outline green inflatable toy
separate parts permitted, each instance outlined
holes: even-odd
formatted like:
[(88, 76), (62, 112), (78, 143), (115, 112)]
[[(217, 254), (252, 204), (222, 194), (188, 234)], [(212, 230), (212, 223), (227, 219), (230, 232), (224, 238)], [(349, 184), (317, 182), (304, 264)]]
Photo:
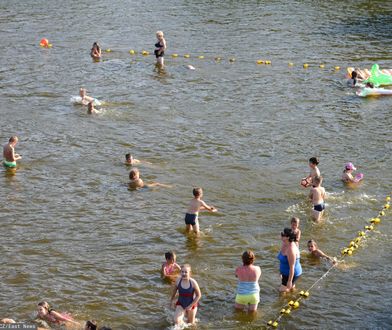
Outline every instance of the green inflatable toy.
[(365, 84), (369, 82), (373, 84), (376, 87), (384, 85), (392, 85), (392, 75), (385, 74), (380, 71), (379, 66), (378, 64), (374, 64), (371, 69), (371, 76), (364, 82)]

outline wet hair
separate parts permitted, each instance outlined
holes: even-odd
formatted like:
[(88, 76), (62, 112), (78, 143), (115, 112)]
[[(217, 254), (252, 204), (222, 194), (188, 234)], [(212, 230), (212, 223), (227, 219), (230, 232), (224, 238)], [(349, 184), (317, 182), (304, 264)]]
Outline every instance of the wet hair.
[(320, 164), (318, 163), (320, 162), (318, 157), (312, 157), (309, 159), (309, 163), (311, 163), (316, 165)]
[(357, 77), (357, 72), (356, 71), (352, 71), (351, 76), (352, 79), (356, 79)]
[(194, 197), (198, 197), (201, 196), (202, 192), (202, 188), (198, 187), (197, 187), (193, 189), (193, 193)]
[(171, 260), (175, 258), (176, 258), (176, 256), (174, 252), (173, 251), (169, 251), (165, 253), (165, 259), (167, 260)]
[(97, 330), (97, 322), (94, 320), (88, 320), (86, 323), (85, 328), (89, 330)]
[(126, 160), (129, 160), (131, 158), (131, 154), (129, 153), (128, 152), (125, 156)]
[(313, 181), (316, 185), (321, 183), (321, 182), (323, 178), (322, 176), (315, 176), (313, 180)]
[(242, 260), (244, 265), (249, 265), (253, 264), (255, 259), (255, 256), (253, 252), (254, 251), (248, 250), (242, 254)]
[(139, 173), (139, 170), (136, 168), (135, 168), (131, 170), (129, 174), (129, 178), (130, 180), (134, 180), (135, 176)]
[(17, 136), (13, 136), (9, 138), (9, 141), (10, 143), (18, 141), (18, 137)]
[(49, 312), (47, 313), (51, 313), (51, 311), (53, 311), (52, 307), (51, 309), (49, 303), (45, 301), (42, 301), (36, 305), (44, 308)]
[(312, 239), (310, 239), (307, 243), (307, 245), (312, 244), (314, 245), (317, 250), (318, 246), (316, 242)]
[(374, 84), (370, 82), (369, 81), (366, 85), (366, 87), (374, 88)]
[(283, 228), (285, 229), (281, 232), (281, 236), (284, 237), (288, 237), (290, 243), (291, 242), (296, 242), (297, 240), (297, 236), (293, 231), (291, 228)]
[(291, 219), (291, 223), (298, 223), (299, 225), (300, 219), (296, 217), (292, 217)]

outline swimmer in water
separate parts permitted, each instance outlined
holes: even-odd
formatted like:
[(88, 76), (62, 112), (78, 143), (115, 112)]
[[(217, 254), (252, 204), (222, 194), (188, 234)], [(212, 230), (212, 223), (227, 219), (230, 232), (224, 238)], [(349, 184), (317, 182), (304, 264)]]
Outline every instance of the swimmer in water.
[(99, 60), (101, 57), (101, 49), (98, 43), (99, 42), (94, 42), (90, 52), (90, 56), (95, 60)]
[(129, 153), (128, 152), (125, 156), (125, 163), (126, 165), (130, 165), (132, 166), (136, 164), (139, 164), (140, 162), (140, 160), (133, 158), (133, 156)]
[(203, 192), (202, 188), (193, 188), (193, 194), (194, 198), (190, 202), (187, 212), (185, 216), (186, 231), (189, 232), (193, 230), (197, 235), (199, 232), (199, 226), (198, 215), (199, 211), (203, 210), (207, 210), (211, 212), (217, 212), (216, 208), (212, 206), (208, 206), (201, 198), (203, 197)]
[(235, 300), (235, 309), (243, 310), (247, 307), (249, 312), (256, 312), (258, 304), (260, 300), (260, 288), (258, 282), (260, 278), (261, 274), (261, 270), (259, 266), (254, 266), (255, 256), (253, 251), (247, 250), (242, 255), (242, 259), (243, 265), (238, 267), (235, 272), (235, 276), (239, 279), (238, 280), (237, 292)]
[(15, 168), (16, 166), (16, 161), (22, 159), (20, 155), (15, 153), (15, 147), (18, 142), (18, 137), (16, 136), (12, 136), (9, 140), (9, 141), (3, 148), (3, 165), (8, 168)]
[(79, 94), (81, 98), (81, 102), (83, 105), (87, 105), (91, 102), (94, 102), (95, 100), (94, 98), (87, 95), (87, 92), (85, 88), (80, 88), (79, 93)]
[(292, 217), (291, 220), (291, 228), (293, 232), (296, 236), (296, 241), (297, 246), (299, 246), (299, 242), (301, 237), (301, 230), (299, 229), (300, 219), (296, 217)]
[(164, 66), (164, 52), (166, 49), (166, 42), (164, 38), (164, 35), (162, 31), (157, 31), (156, 33), (157, 41), (159, 41), (155, 44), (155, 48), (154, 53), (156, 57), (157, 63), (159, 65), (162, 67)]
[(145, 187), (158, 187), (156, 186), (169, 188), (172, 186), (163, 184), (156, 182), (154, 182), (146, 184), (143, 181), (140, 177), (140, 173), (138, 169), (136, 168), (135, 168), (130, 171), (129, 176), (130, 181), (129, 184), (128, 183), (130, 189), (134, 190)]
[(50, 325), (56, 325), (58, 326), (64, 324), (66, 325), (67, 323), (76, 325), (80, 326), (79, 322), (74, 321), (72, 317), (69, 314), (65, 313), (59, 313), (54, 310), (50, 308), (49, 304), (45, 301), (38, 303), (37, 316), (38, 318), (45, 321), (46, 322)]
[(87, 115), (88, 114), (96, 114), (100, 113), (94, 106), (94, 101), (92, 101), (88, 103)]
[(176, 263), (176, 255), (173, 251), (165, 252), (165, 256), (166, 262), (162, 264), (161, 272), (162, 272), (163, 277), (169, 277), (169, 278), (177, 275), (181, 271), (181, 267)]
[[(186, 264), (181, 267), (181, 276), (176, 281), (171, 297), (171, 304), (172, 308), (175, 308), (174, 321), (175, 325), (179, 325), (184, 323), (184, 316), (186, 316), (189, 324), (194, 324), (198, 307), (198, 303), (201, 297), (201, 292), (198, 284), (191, 276), (191, 266), (188, 264)], [(178, 290), (178, 298), (176, 302), (176, 294)]]
[(346, 183), (358, 183), (363, 178), (363, 174), (359, 173), (354, 177), (352, 173), (356, 170), (356, 169), (353, 164), (354, 163), (348, 162), (350, 163), (346, 163), (345, 166), (342, 176), (342, 181)]
[(327, 255), (322, 251), (319, 249), (317, 243), (312, 239), (310, 240), (309, 240), (307, 244), (308, 250), (311, 254), (313, 256), (319, 258), (324, 258), (330, 261), (334, 264), (337, 262), (335, 259)]
[(90, 321), (90, 320), (86, 322), (84, 330), (97, 330), (97, 322), (93, 320)]
[(356, 87), (357, 81), (357, 73), (356, 71), (352, 71), (351, 76), (351, 80), (350, 78), (347, 82), (347, 85), (350, 87)]
[(325, 189), (321, 186), (323, 179), (321, 176), (316, 176), (313, 181), (313, 187), (312, 187), (310, 192), (309, 197), (313, 205), (312, 216), (312, 217), (315, 222), (319, 222), (324, 212), (325, 206), (325, 200), (326, 194)]

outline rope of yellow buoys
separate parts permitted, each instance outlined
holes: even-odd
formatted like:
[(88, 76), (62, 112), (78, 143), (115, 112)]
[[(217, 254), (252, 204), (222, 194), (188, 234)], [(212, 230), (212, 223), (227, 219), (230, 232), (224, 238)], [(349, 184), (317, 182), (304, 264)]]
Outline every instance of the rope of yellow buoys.
[[(363, 231), (358, 231), (358, 236), (353, 239), (348, 245), (348, 247), (344, 248), (341, 252), (341, 256), (338, 262), (341, 262), (344, 258), (348, 256), (352, 256), (354, 252), (358, 249), (363, 239), (367, 234), (375, 229), (375, 226), (381, 223), (381, 217), (385, 216), (387, 210), (390, 209), (391, 196), (387, 196), (385, 199), (385, 203), (382, 209), (378, 214), (378, 216), (369, 220), (369, 224), (365, 226)], [(267, 322), (267, 326), (277, 328), (282, 317), (291, 313), (291, 311), (300, 307), (300, 301), (310, 296), (310, 291), (323, 279), (329, 274), (331, 270), (335, 268), (336, 264), (334, 264), (319, 278), (305, 291), (300, 291), (298, 299), (291, 300), (286, 304), (281, 307), (279, 315), (273, 319)]]

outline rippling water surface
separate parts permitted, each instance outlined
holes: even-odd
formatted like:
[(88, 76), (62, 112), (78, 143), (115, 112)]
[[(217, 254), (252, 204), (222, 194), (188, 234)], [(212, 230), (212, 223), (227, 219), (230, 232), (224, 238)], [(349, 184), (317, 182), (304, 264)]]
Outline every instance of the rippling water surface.
[[(382, 67), (392, 68), (392, 15), (389, 1), (297, 1), (94, 1), (19, 1), (3, 0), (0, 4), (0, 103), (2, 144), (14, 133), (21, 137), (16, 151), (24, 155), (16, 174), (1, 169), (0, 316), (28, 320), (38, 301), (46, 299), (59, 309), (71, 311), (79, 321), (94, 318), (117, 329), (166, 329), (172, 325), (172, 313), (168, 307), (170, 286), (160, 278), (159, 270), (166, 251), (173, 248), (177, 253), (179, 263), (190, 263), (203, 295), (198, 316), (200, 329), (256, 329), (274, 316), (285, 302), (277, 293), (279, 281), (277, 254), (280, 246), (279, 233), (293, 215), (300, 216), (303, 235), (301, 249), (305, 249), (305, 241), (314, 237), (325, 252), (335, 256), (379, 210), (391, 188), (391, 98), (361, 99), (345, 86), (344, 68), (351, 66), (370, 67), (375, 61)], [(321, 282), (299, 310), (281, 321), (281, 327), (286, 329), (343, 328), (389, 328), (392, 321), (389, 309), (392, 303), (390, 251), (392, 229), (389, 215), (355, 255)], [(262, 270), (261, 299), (258, 315), (254, 320), (232, 311), (236, 282), (233, 272), (246, 248), (255, 249)], [(325, 222), (312, 225), (305, 192), (297, 183), (308, 172), (307, 158), (319, 155), (326, 189), (330, 193)], [(203, 186), (206, 201), (219, 208), (220, 213), (201, 215), (202, 236), (198, 239), (183, 235), (183, 217), (194, 186)], [(128, 169), (121, 163), (126, 152), (151, 163), (139, 166), (144, 180), (172, 184), (172, 189), (159, 188), (127, 191)], [(164, 30), (168, 44), (165, 71), (156, 71), (153, 56), (129, 56), (129, 49), (153, 51), (156, 30)], [(91, 94), (106, 102), (100, 115), (88, 116), (82, 108), (71, 104), (70, 98), (78, 93), (79, 86), (85, 86)], [(365, 175), (365, 181), (358, 189), (348, 190), (340, 183), (342, 164), (352, 160)], [(303, 257), (304, 274), (297, 287), (306, 289), (329, 268), (327, 264), (315, 264)], [(101, 62), (93, 64), (88, 51), (96, 39), (113, 52), (105, 53)], [(53, 44), (53, 49), (42, 49), (37, 45), (44, 36)], [(272, 65), (256, 66), (257, 59), (272, 60)], [(194, 72), (186, 68), (188, 63), (197, 68)], [(302, 69), (302, 63), (310, 63), (307, 70)], [(178, 58), (170, 58), (171, 53), (181, 54)], [(188, 52), (192, 58), (182, 58)]]

